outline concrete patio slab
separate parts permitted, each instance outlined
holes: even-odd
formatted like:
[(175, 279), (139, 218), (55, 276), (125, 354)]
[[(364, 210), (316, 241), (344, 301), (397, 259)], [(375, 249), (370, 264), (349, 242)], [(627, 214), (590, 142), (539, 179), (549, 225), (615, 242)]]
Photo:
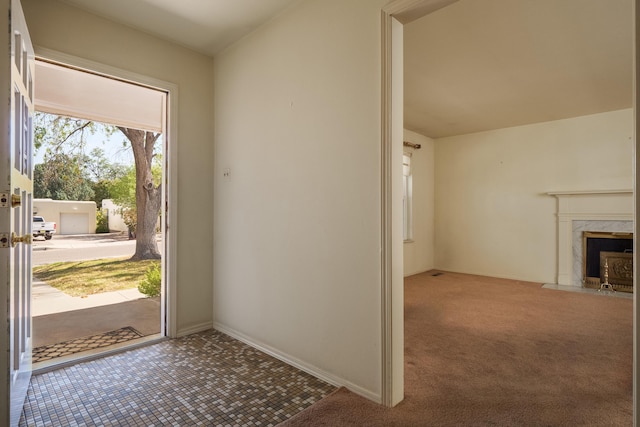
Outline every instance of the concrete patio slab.
[(144, 336), (160, 333), (160, 304), (159, 297), (154, 298), (145, 298), (88, 308), (33, 317), (33, 348), (103, 333), (129, 326), (134, 328)]

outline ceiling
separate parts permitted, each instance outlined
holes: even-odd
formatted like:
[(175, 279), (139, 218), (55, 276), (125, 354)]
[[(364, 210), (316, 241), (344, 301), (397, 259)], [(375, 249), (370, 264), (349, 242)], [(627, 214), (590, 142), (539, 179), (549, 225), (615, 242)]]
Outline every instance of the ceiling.
[(165, 128), (165, 117), (166, 93), (160, 91), (110, 78), (106, 78), (90, 73), (38, 60), (36, 64), (37, 85), (35, 85), (35, 102), (37, 111), (66, 116), (81, 118), (114, 125), (157, 132), (163, 132)]
[(405, 26), (405, 128), (435, 138), (573, 117), (632, 107), (633, 49), (633, 0), (461, 0)]
[(179, 44), (210, 56), (214, 55), (235, 41), (248, 34), (298, 0), (107, 0), (61, 0), (63, 2), (114, 21)]
[[(632, 107), (633, 43), (633, 0), (461, 0), (405, 25), (405, 128), (435, 138), (573, 117)], [(69, 4), (212, 56), (299, 0), (62, 0)]]

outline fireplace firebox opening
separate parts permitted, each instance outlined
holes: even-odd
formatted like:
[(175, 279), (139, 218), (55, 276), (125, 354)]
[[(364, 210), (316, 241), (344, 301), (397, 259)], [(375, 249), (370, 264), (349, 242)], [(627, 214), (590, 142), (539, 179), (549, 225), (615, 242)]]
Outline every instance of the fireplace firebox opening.
[[(583, 287), (599, 289), (602, 283), (608, 282), (615, 291), (633, 292), (633, 233), (621, 232), (596, 232), (584, 231), (583, 236)], [(606, 265), (607, 280), (605, 280), (605, 263)]]

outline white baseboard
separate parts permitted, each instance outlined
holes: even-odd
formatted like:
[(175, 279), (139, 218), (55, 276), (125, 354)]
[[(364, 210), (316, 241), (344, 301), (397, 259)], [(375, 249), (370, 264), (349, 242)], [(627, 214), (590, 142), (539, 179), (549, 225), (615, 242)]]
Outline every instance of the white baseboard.
[(207, 322), (199, 324), (183, 329), (179, 329), (176, 337), (181, 337), (208, 330), (214, 328), (213, 323), (211, 322)]
[(280, 351), (270, 346), (258, 341), (220, 323), (214, 321), (213, 328), (267, 354), (334, 386), (339, 387), (344, 387), (361, 396), (377, 403), (381, 404), (382, 400), (380, 395), (320, 369), (305, 362)]

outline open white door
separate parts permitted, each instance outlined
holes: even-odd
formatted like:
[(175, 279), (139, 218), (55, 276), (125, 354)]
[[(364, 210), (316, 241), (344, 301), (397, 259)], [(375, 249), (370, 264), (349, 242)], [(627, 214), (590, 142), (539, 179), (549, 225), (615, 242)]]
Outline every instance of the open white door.
[(18, 425), (31, 375), (31, 230), (32, 204), (32, 128), (35, 57), (19, 0), (1, 0), (3, 24), (0, 60), (0, 153), (0, 304), (9, 304), (2, 309), (7, 323), (0, 328), (1, 355), (0, 384), (0, 425)]

